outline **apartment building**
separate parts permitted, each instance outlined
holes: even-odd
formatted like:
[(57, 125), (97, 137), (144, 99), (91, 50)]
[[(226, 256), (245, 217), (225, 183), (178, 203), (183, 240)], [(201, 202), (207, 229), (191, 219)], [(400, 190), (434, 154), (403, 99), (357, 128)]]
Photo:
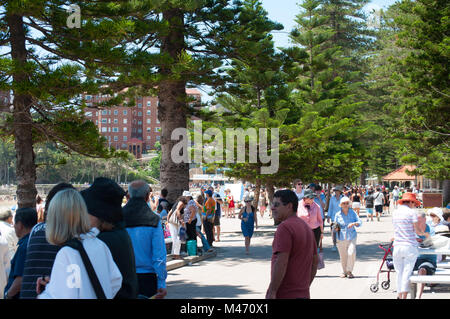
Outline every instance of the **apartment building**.
[[(88, 108), (109, 99), (109, 96), (85, 95), (84, 97), (87, 107), (85, 110), (85, 116), (96, 124), (101, 135), (107, 139), (110, 146), (118, 150), (126, 150), (133, 154), (136, 158), (141, 158), (143, 154), (154, 148), (155, 143), (160, 140), (161, 134), (161, 126), (158, 119), (158, 98), (153, 96), (138, 97), (135, 102), (135, 106), (131, 107), (126, 107), (120, 106), (102, 109)], [(201, 94), (199, 90), (195, 89), (187, 89), (186, 93), (195, 100), (195, 103), (201, 103)]]

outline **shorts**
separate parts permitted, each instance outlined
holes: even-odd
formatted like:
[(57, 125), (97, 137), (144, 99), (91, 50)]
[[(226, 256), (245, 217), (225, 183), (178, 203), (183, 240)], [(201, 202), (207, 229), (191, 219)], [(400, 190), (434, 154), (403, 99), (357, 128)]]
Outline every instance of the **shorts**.
[(220, 213), (216, 213), (214, 219), (214, 226), (220, 226), (220, 216), (221, 218), (220, 214), (221, 215)]
[(383, 211), (383, 205), (376, 205), (375, 207), (375, 211), (378, 213), (382, 213)]
[(369, 215), (373, 215), (374, 211), (373, 212), (373, 208), (366, 208), (366, 210)]
[(353, 202), (352, 204), (352, 208), (355, 209), (356, 208), (360, 208), (361, 206), (360, 202)]
[(436, 266), (428, 260), (418, 257), (414, 266), (414, 270), (419, 270), (420, 268), (424, 268), (426, 271), (426, 275), (434, 275), (434, 274), (436, 270)]
[(394, 201), (398, 201), (399, 199), (399, 197), (398, 196), (394, 196)]

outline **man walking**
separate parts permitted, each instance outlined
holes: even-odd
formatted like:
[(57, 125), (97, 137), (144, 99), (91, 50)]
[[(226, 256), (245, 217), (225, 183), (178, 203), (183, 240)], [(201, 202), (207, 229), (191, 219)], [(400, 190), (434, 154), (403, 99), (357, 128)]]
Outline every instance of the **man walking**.
[(330, 224), (332, 237), (333, 245), (332, 249), (333, 251), (337, 251), (336, 242), (336, 232), (332, 226), (332, 224), (331, 224), (334, 220), (335, 216), (338, 211), (340, 211), (340, 201), (343, 196), (342, 194), (343, 188), (339, 185), (334, 187), (334, 194), (330, 199), (329, 206), (327, 214), (327, 220)]
[(214, 235), (213, 231), (215, 214), (215, 210), (216, 204), (213, 198), (212, 199), (213, 194), (211, 190), (207, 190), (206, 192), (205, 190), (206, 200), (203, 209), (203, 214), (202, 216), (204, 229), (206, 234), (207, 240), (209, 245), (212, 246), (214, 239)]
[(162, 226), (159, 216), (151, 210), (147, 203), (150, 196), (150, 186), (144, 181), (138, 180), (132, 182), (128, 188), (130, 199), (123, 209), (124, 219), (127, 231), (131, 239), (136, 262), (136, 268), (139, 290), (139, 294), (148, 297), (156, 296), (157, 299), (161, 299), (167, 294), (166, 287), (167, 270), (166, 269), (166, 255), (167, 255)]
[(379, 187), (378, 188), (377, 186), (376, 191), (374, 194), (374, 203), (377, 220), (380, 221), (380, 215), (382, 214), (383, 210), (383, 206), (385, 201), (384, 196)]
[(279, 190), (274, 195), (272, 206), (272, 212), (275, 222), (279, 225), (275, 234), (272, 246), (271, 279), (266, 295), (266, 299), (310, 299), (310, 294), (309, 289), (317, 271), (318, 257), (316, 244), (313, 233), (309, 226), (301, 219), (297, 216), (298, 198), (296, 194), (290, 190)]

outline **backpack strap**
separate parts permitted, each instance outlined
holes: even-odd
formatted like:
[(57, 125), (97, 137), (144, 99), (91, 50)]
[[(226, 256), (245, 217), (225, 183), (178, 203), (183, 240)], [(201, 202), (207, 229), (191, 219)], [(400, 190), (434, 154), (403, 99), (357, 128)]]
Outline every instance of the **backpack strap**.
[(107, 299), (97, 276), (90, 260), (80, 240), (75, 238), (68, 241), (63, 245), (73, 248), (79, 252), (83, 262), (96, 295), (98, 299)]

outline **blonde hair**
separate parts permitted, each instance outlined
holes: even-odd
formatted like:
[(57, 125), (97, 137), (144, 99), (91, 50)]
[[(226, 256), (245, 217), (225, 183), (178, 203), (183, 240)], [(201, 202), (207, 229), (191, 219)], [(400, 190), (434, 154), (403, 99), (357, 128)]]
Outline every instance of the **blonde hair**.
[(91, 227), (86, 205), (80, 193), (74, 189), (65, 189), (58, 192), (52, 199), (49, 206), (46, 223), (46, 238), (48, 242), (54, 245), (61, 245), (73, 238), (79, 238), (79, 234), (84, 234), (89, 232)]

